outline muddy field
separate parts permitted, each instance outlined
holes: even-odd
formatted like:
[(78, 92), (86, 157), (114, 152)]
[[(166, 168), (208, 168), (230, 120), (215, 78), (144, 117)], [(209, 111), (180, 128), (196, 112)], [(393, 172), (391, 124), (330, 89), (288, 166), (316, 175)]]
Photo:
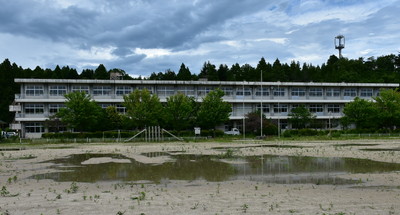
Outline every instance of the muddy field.
[(0, 145), (0, 214), (169, 214), (346, 214), (400, 214), (400, 139), (386, 139), (384, 140), (368, 140), (291, 142), (283, 141), (215, 143), (162, 143), (54, 144), (36, 146), (18, 145), (5, 147)]

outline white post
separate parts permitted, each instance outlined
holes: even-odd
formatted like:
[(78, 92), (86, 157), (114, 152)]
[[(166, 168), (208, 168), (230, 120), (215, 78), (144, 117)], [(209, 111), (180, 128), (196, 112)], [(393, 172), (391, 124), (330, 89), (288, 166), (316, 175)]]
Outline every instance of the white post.
[[(280, 139), (280, 132), (281, 128), (280, 127), (280, 123), (281, 109), (279, 101), (279, 99), (278, 97), (278, 110), (279, 110), (278, 113), (279, 111), (278, 122), (278, 139)], [(279, 98), (280, 97), (280, 83), (278, 80), (278, 96)]]
[(243, 98), (243, 111), (242, 109), (243, 115), (243, 139), (245, 139), (245, 107), (244, 103), (245, 95), (244, 86), (244, 82), (243, 80), (242, 90), (243, 96), (242, 94)]
[(263, 80), (262, 71), (261, 69), (261, 78), (260, 82), (261, 88), (261, 103), (260, 101), (261, 105), (260, 103), (261, 107), (260, 115), (261, 125), (261, 139), (263, 136), (263, 100), (262, 102), (263, 98), (263, 88), (262, 84)]

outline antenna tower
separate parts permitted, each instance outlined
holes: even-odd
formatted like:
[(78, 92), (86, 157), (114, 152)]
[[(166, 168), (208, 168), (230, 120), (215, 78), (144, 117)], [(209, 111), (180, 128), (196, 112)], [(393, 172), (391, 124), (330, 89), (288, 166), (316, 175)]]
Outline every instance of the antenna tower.
[(339, 58), (343, 58), (342, 53), (342, 49), (346, 48), (345, 47), (345, 37), (342, 35), (338, 35), (337, 37), (336, 35), (334, 42), (335, 46), (336, 47), (334, 48), (339, 50)]

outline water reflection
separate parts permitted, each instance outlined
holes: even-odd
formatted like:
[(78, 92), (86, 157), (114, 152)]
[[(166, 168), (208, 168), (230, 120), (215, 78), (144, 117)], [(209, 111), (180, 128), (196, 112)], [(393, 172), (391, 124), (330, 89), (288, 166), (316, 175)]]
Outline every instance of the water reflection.
[[(340, 179), (336, 176), (348, 173), (362, 173), (400, 171), (400, 164), (378, 162), (364, 159), (342, 158), (328, 158), (296, 156), (275, 156), (267, 155), (259, 156), (241, 157), (221, 160), (218, 156), (193, 155), (181, 154), (156, 153), (154, 154), (144, 154), (148, 156), (170, 156), (172, 161), (161, 164), (145, 164), (118, 154), (77, 154), (61, 159), (47, 161), (55, 164), (51, 167), (63, 171), (31, 176), (37, 179), (52, 179), (58, 181), (76, 181), (85, 182), (108, 181), (149, 181), (157, 183), (170, 180), (186, 180), (190, 181), (203, 179), (209, 181), (220, 181), (235, 180), (239, 179), (261, 181), (269, 183), (303, 183), (326, 184), (348, 184), (355, 183), (358, 181)], [(82, 165), (82, 162), (95, 157), (106, 157), (118, 159), (129, 159), (132, 163), (106, 163)]]

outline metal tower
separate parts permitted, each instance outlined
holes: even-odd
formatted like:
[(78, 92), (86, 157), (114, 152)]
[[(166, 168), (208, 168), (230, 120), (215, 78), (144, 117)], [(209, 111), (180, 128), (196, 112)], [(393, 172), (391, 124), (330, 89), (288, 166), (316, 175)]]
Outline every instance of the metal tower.
[(343, 35), (339, 35), (337, 36), (336, 36), (334, 41), (335, 45), (335, 49), (338, 49), (339, 51), (339, 58), (343, 58), (341, 50), (345, 48), (345, 37)]

